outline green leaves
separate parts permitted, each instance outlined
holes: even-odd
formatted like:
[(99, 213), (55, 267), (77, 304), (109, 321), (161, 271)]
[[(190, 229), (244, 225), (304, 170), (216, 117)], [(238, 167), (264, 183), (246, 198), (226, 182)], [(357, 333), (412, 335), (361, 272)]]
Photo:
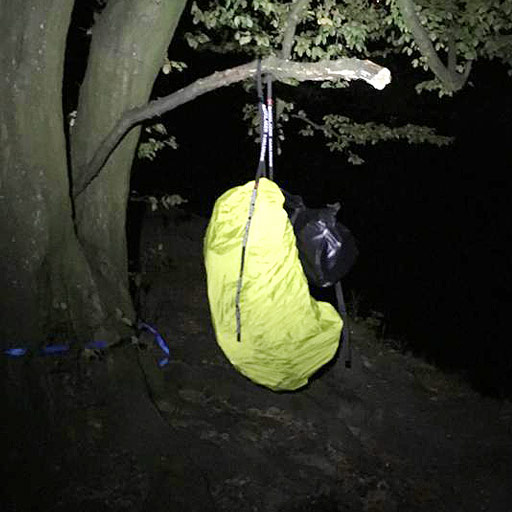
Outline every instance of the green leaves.
[(173, 149), (178, 149), (178, 144), (174, 136), (167, 137), (167, 130), (163, 124), (157, 122), (157, 124), (144, 128), (144, 140), (140, 142), (137, 151), (137, 157), (140, 159), (146, 159), (153, 161), (157, 155), (157, 152), (166, 147), (170, 147)]
[(197, 32), (187, 34), (187, 41), (194, 49), (205, 45), (210, 48), (221, 49), (226, 42), (236, 41), (238, 45), (238, 50), (256, 55), (266, 55), (271, 47), (271, 41), (278, 41), (281, 36), (281, 27), (282, 15), (288, 9), (288, 4), (283, 2), (274, 2), (267, 0), (225, 0), (221, 2), (211, 1), (193, 2), (191, 12), (194, 24), (200, 27)]
[[(226, 0), (219, 2), (207, 0), (193, 3), (191, 11), (194, 24), (198, 26), (198, 32), (187, 35), (187, 40), (195, 49), (204, 44), (218, 49), (225, 41), (237, 41), (242, 51), (257, 55), (275, 54), (279, 51), (290, 12), (295, 2), (263, 0)], [(384, 15), (383, 9), (377, 9), (366, 0), (347, 0), (343, 2), (336, 2), (332, 0), (311, 0), (309, 7), (299, 22), (295, 42), (294, 56), (314, 61), (339, 57), (354, 56), (354, 52), (363, 54), (366, 50), (368, 43), (381, 37)]]
[(164, 63), (162, 67), (162, 73), (166, 75), (170, 74), (173, 70), (176, 70), (177, 72), (181, 72), (187, 68), (187, 64), (185, 62), (179, 61), (173, 61), (169, 60), (167, 57), (164, 59)]
[(327, 137), (333, 139), (332, 149), (342, 150), (352, 144), (360, 145), (369, 144), (374, 145), (378, 142), (396, 140), (404, 140), (410, 144), (419, 143), (427, 143), (442, 146), (452, 143), (453, 138), (437, 135), (434, 129), (428, 127), (409, 124), (399, 127), (392, 127), (382, 124), (373, 122), (361, 123), (357, 123), (346, 117), (338, 115), (330, 114), (323, 117), (323, 130)]
[[(139, 195), (137, 192), (133, 191), (130, 196), (129, 200), (133, 202), (144, 202), (150, 205), (151, 211), (155, 211), (162, 208), (168, 210), (173, 207), (179, 206), (183, 204), (188, 203), (188, 199), (183, 198), (180, 194), (165, 194), (158, 197), (150, 195)], [(158, 249), (161, 250), (160, 246)]]
[[(432, 66), (432, 60), (439, 59), (454, 77), (457, 73), (463, 75), (469, 63), (478, 59), (498, 58), (508, 66), (512, 65), (512, 46), (499, 44), (507, 39), (512, 29), (512, 0), (431, 0), (427, 2), (416, 3), (412, 0), (387, 0), (389, 11), (388, 24), (397, 28), (400, 32), (393, 31), (386, 38), (387, 44), (412, 57), (411, 63), (413, 67), (420, 67), (427, 70)], [(438, 79), (421, 84), (417, 87), (418, 91), (438, 91), (440, 96), (453, 93), (454, 87), (453, 81), (443, 77), (441, 73), (436, 72)], [(418, 15), (422, 30), (433, 44), (432, 50), (427, 49), (412, 34), (414, 30), (407, 16), (408, 10), (412, 10)]]
[(439, 135), (432, 128), (410, 124), (398, 127), (391, 127), (387, 125), (373, 122), (363, 123), (358, 123), (345, 116), (331, 114), (325, 115), (320, 123), (311, 120), (302, 109), (294, 117), (305, 123), (298, 132), (303, 136), (312, 136), (317, 133), (322, 135), (326, 140), (326, 144), (330, 151), (342, 153), (346, 155), (348, 162), (354, 165), (360, 165), (364, 163), (364, 159), (352, 150), (353, 146), (374, 145), (381, 142), (402, 140), (410, 144), (432, 144), (440, 147), (445, 146), (453, 142), (453, 138)]
[[(198, 31), (187, 35), (187, 39), (194, 48), (206, 47), (216, 51), (234, 51), (262, 57), (270, 54), (279, 55), (283, 41), (291, 43), (291, 59), (306, 62), (328, 61), (346, 57), (369, 59), (377, 58), (379, 63), (394, 52), (409, 56), (410, 66), (419, 70), (416, 91), (435, 91), (441, 96), (452, 94), (465, 84), (470, 70), (470, 63), (481, 58), (498, 58), (512, 67), (512, 0), (384, 0), (377, 4), (368, 0), (312, 0), (305, 2), (298, 0), (195, 0), (191, 12)], [(352, 164), (361, 164), (364, 160), (350, 149), (357, 145), (376, 144), (384, 141), (403, 140), (410, 144), (425, 143), (442, 146), (451, 142), (451, 138), (438, 135), (433, 129), (409, 124), (401, 127), (392, 127), (376, 123), (356, 123), (342, 116), (325, 115), (320, 123), (313, 122), (304, 115), (297, 114), (305, 122), (300, 131), (303, 136), (322, 133), (330, 150), (343, 152)], [(257, 125), (257, 111), (248, 109), (243, 115), (251, 122), (249, 130), (254, 135)], [(325, 82), (320, 87), (346, 87), (348, 83), (341, 81), (337, 83)], [(286, 29), (291, 26), (297, 28), (285, 39)], [(299, 19), (290, 19), (295, 6)], [(424, 71), (430, 74), (424, 82)]]
[[(433, 59), (448, 69), (448, 74), (436, 73), (438, 79), (419, 85), (418, 91), (438, 91), (441, 96), (457, 89), (456, 73), (464, 75), (467, 63), (482, 58), (497, 58), (512, 67), (512, 0), (386, 0), (377, 5), (369, 0), (311, 0), (299, 18), (292, 48), (292, 58), (307, 61), (329, 60), (344, 57), (370, 58), (399, 52), (410, 57), (411, 67), (434, 72)], [(193, 48), (206, 47), (220, 51), (224, 48), (259, 56), (277, 54), (280, 50), (289, 16), (298, 0), (196, 0), (192, 5), (191, 14), (198, 31), (187, 34), (187, 40)], [(427, 45), (418, 43), (417, 36), (403, 12), (405, 8), (417, 16), (427, 41)], [(450, 52), (453, 58), (447, 58)]]

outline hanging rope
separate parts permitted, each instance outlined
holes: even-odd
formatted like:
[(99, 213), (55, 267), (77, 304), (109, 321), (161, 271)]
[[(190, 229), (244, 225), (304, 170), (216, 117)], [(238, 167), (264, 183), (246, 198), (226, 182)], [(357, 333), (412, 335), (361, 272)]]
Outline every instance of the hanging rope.
[(273, 133), (272, 110), (272, 84), (270, 74), (266, 78), (267, 93), (266, 104), (264, 98), (262, 81), (261, 66), (261, 60), (258, 60), (257, 71), (257, 91), (259, 103), (260, 123), (260, 156), (250, 203), (248, 218), (246, 223), (242, 245), (241, 263), (235, 299), (235, 309), (237, 341), (241, 343), (241, 315), (240, 302), (247, 245), (250, 227), (255, 209), (259, 180), (262, 176), (266, 177), (266, 158), (268, 155), (269, 178), (273, 181), (273, 156), (272, 147)]

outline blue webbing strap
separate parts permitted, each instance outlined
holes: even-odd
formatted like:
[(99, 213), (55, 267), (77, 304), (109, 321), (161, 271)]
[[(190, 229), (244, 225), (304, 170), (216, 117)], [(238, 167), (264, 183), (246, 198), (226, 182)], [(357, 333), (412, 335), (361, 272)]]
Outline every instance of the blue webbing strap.
[[(64, 344), (54, 344), (52, 345), (47, 345), (43, 347), (39, 351), (41, 355), (49, 355), (61, 353), (66, 352), (70, 350), (70, 345)], [(15, 347), (17, 348), (4, 349), (4, 354), (11, 357), (21, 357), (29, 353), (29, 349), (25, 347)], [(107, 343), (103, 341), (94, 341), (86, 344), (83, 348), (90, 349), (102, 349), (107, 348)]]
[(143, 329), (149, 332), (154, 335), (155, 342), (166, 355), (167, 357), (162, 358), (158, 363), (159, 367), (163, 367), (169, 363), (170, 350), (165, 340), (156, 329), (151, 325), (145, 322), (140, 322), (138, 325), (139, 329)]
[[(151, 333), (154, 337), (155, 342), (166, 355), (166, 357), (161, 359), (158, 364), (161, 367), (168, 364), (170, 352), (168, 345), (164, 339), (156, 329), (148, 323), (140, 322), (137, 327), (141, 330), (146, 330)], [(54, 344), (44, 346), (39, 350), (40, 355), (52, 355), (64, 353), (70, 350), (71, 346), (67, 344)], [(13, 348), (6, 349), (2, 352), (7, 356), (12, 357), (22, 357), (29, 354), (29, 349), (25, 347), (15, 347)], [(84, 349), (108, 349), (108, 344), (104, 341), (93, 341), (84, 345)]]

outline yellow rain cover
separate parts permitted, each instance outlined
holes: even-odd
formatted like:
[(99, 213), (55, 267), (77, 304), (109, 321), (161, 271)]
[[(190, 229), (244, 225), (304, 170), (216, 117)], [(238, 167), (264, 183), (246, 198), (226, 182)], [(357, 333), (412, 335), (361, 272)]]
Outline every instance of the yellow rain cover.
[(308, 284), (299, 259), (293, 228), (283, 207), (284, 197), (277, 185), (263, 177), (259, 182), (256, 202), (247, 243), (240, 303), (241, 321), (241, 342), (237, 341), (235, 302), (241, 262), (242, 245), (254, 181), (227, 191), (216, 202), (206, 234), (204, 250), (210, 308), (218, 344), (234, 367), (251, 380), (274, 390), (293, 390), (305, 385), (312, 374), (334, 356), (339, 343), (342, 321), (336, 310), (330, 304), (316, 301), (309, 294)]

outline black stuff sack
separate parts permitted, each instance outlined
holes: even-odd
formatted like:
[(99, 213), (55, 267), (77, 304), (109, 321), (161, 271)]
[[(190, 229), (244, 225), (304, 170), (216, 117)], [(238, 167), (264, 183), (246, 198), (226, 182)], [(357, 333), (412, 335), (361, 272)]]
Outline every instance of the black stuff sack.
[(310, 283), (319, 287), (328, 287), (341, 280), (351, 269), (359, 254), (354, 236), (347, 227), (337, 221), (336, 217), (340, 207), (339, 203), (322, 208), (316, 209), (306, 207), (301, 197), (282, 191), (285, 197), (284, 207), (287, 212), (294, 229), (299, 256), (305, 273)]

